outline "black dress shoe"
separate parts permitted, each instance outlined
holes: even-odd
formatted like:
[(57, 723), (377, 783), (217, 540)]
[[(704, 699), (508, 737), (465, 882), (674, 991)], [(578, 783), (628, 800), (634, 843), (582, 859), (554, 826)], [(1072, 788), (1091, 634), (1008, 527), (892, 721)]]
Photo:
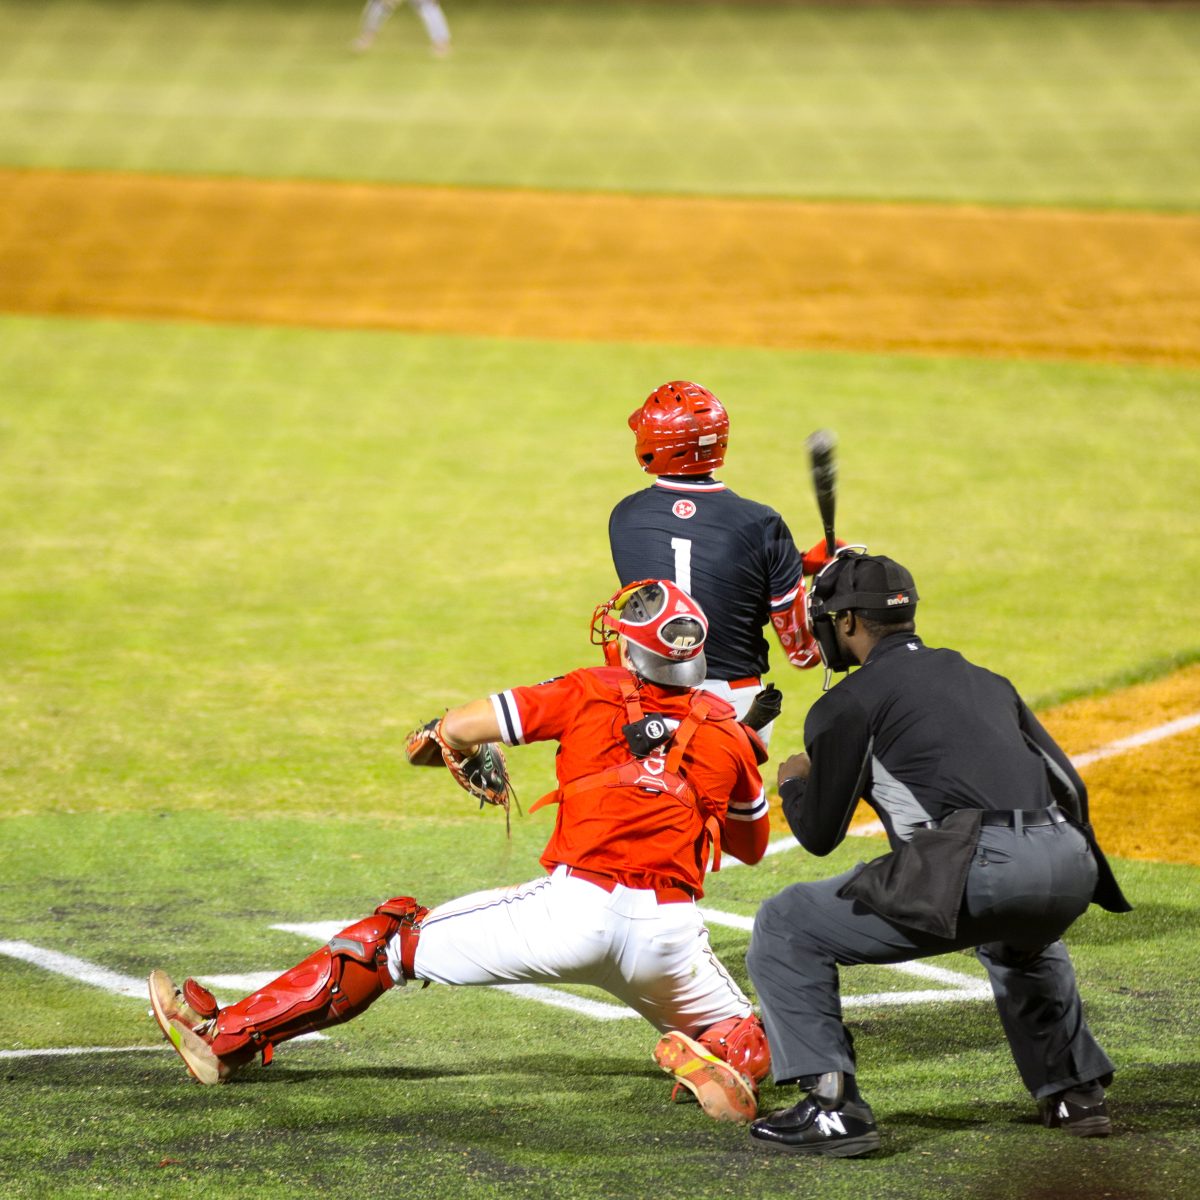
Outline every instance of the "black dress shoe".
[(826, 1109), (810, 1094), (792, 1108), (777, 1110), (751, 1123), (750, 1134), (761, 1145), (788, 1152), (822, 1154), (838, 1157), (853, 1157), (871, 1153), (880, 1147), (881, 1139), (871, 1109), (862, 1101), (844, 1101), (838, 1108)]
[(1103, 1087), (1098, 1082), (1078, 1086), (1039, 1100), (1038, 1105), (1042, 1123), (1048, 1128), (1060, 1128), (1070, 1135), (1080, 1137), (1105, 1137), (1111, 1134), (1111, 1121), (1107, 1112)]

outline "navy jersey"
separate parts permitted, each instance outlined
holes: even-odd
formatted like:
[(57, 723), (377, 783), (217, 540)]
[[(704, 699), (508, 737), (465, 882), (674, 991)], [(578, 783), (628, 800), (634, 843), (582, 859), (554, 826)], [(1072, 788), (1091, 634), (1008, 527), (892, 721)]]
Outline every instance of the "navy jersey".
[(624, 499), (613, 509), (609, 524), (610, 546), (618, 578), (623, 585), (645, 578), (670, 578), (700, 603), (711, 625), (705, 648), (709, 678), (729, 680), (762, 675), (768, 668), (768, 644), (762, 632), (772, 612), (790, 607), (802, 582), (802, 558), (781, 515), (769, 507), (741, 497), (718, 481), (660, 477), (653, 485)]

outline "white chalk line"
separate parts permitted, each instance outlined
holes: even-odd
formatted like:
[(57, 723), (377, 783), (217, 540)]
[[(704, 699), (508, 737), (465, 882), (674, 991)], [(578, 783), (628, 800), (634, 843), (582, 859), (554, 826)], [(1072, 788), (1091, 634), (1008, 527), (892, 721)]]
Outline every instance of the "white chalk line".
[[(985, 981), (925, 963), (912, 962), (887, 965), (889, 969), (946, 985), (944, 990), (931, 990), (875, 993), (843, 997), (843, 1007), (859, 1007), (991, 998), (990, 986)], [(519, 998), (574, 1012), (598, 1020), (640, 1019), (633, 1010), (625, 1006), (583, 997), (548, 986), (531, 984), (504, 984), (492, 988)], [(273, 925), (271, 928), (326, 942), (347, 925), (349, 921), (322, 921), (309, 923)], [(701, 905), (700, 912), (708, 924), (749, 932), (753, 927), (753, 917), (730, 913)], [(771, 854), (797, 848), (797, 844), (791, 837), (772, 842), (766, 853)]]
[(0, 941), (0, 955), (26, 962), (50, 972), (118, 995), (144, 1000), (148, 998), (146, 981), (126, 976), (81, 959), (22, 941)]
[(162, 1045), (154, 1046), (102, 1047), (70, 1047), (34, 1049), (0, 1050), (0, 1059), (13, 1059), (55, 1057), (69, 1057), (96, 1054), (137, 1053), (157, 1053), (173, 1049), (164, 1041)]
[[(148, 1003), (147, 980), (124, 975), (80, 958), (22, 941), (0, 941), (0, 955), (28, 963), (54, 974), (115, 994)], [(256, 990), (277, 977), (278, 972), (259, 972), (243, 975), (197, 975), (198, 980), (218, 992), (229, 992), (231, 1000)], [(142, 1052), (170, 1048), (165, 1046), (69, 1048), (46, 1050), (0, 1050), (0, 1059), (90, 1053)], [(293, 1040), (326, 1040), (326, 1035), (316, 1032), (302, 1035)]]
[(1200, 726), (1200, 713), (1193, 713), (1112, 742), (1095, 750), (1072, 757), (1071, 762), (1078, 768), (1127, 752), (1179, 734)]
[[(1193, 713), (1111, 742), (1094, 750), (1070, 757), (1070, 761), (1078, 769), (1182, 733), (1200, 726), (1200, 713)], [(855, 836), (882, 836), (886, 831), (881, 821), (875, 820), (854, 827), (848, 832)]]

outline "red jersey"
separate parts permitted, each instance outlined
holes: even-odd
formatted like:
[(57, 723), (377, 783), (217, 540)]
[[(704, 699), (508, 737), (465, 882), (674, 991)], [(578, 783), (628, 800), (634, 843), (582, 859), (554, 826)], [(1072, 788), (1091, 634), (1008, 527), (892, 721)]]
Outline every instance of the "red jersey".
[[(537, 686), (515, 688), (490, 697), (505, 741), (510, 745), (553, 739), (561, 743), (555, 764), (559, 786), (556, 826), (540, 861), (549, 870), (560, 863), (605, 874), (632, 888), (683, 887), (701, 896), (711, 829), (715, 824), (722, 846), (744, 861), (757, 862), (765, 850), (769, 830), (766, 802), (754, 752), (730, 705), (712, 693), (664, 687), (639, 679), (621, 667), (584, 668)], [(630, 719), (622, 689), (636, 681), (636, 698), (645, 714), (660, 713), (671, 722), (685, 722), (697, 696), (708, 710), (706, 717), (692, 728), (677, 769), (687, 786), (673, 790), (615, 781), (613, 769), (636, 761), (621, 729)], [(664, 758), (673, 743), (669, 743), (626, 774), (662, 776)]]

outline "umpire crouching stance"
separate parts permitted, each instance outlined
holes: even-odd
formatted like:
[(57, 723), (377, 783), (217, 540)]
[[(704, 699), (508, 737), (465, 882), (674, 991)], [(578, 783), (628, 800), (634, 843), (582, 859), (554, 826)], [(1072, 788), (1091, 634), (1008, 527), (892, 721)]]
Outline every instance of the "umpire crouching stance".
[(757, 915), (746, 963), (761, 1002), (776, 1083), (799, 1083), (801, 1101), (753, 1122), (750, 1132), (757, 1143), (791, 1151), (852, 1157), (870, 1152), (881, 1144), (876, 1123), (856, 1084), (853, 1042), (841, 1019), (838, 965), (899, 963), (974, 946), (989, 975), (1003, 1027), (1021, 1077), (1038, 1104), (1044, 1125), (1079, 1136), (1106, 1136), (1111, 1128), (1103, 1094), (1114, 1068), (1085, 1023), (1072, 964), (1060, 936), (1093, 901), (1112, 911), (1130, 910), (1088, 825), (1086, 788), (1075, 769), (1006, 679), (967, 662), (957, 651), (927, 648), (913, 632), (917, 593), (911, 573), (892, 560), (846, 547), (817, 577), (809, 596), (809, 619), (829, 672), (862, 666), (815, 702), (804, 723), (806, 749), (780, 765), (779, 782), (787, 822), (805, 850), (825, 856), (842, 841), (859, 796), (870, 802), (887, 830), (892, 852), (833, 880), (791, 886), (766, 902)]

